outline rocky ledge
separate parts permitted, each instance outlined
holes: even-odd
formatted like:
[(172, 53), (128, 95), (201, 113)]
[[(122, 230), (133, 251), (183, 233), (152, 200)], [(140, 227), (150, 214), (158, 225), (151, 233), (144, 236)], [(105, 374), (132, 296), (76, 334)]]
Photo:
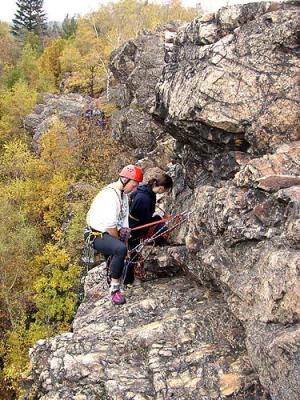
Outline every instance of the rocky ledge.
[[(229, 396), (230, 399), (267, 399), (258, 382), (258, 378), (248, 359), (243, 338), (243, 327), (228, 309), (221, 295), (199, 286), (183, 275), (179, 275), (137, 284), (126, 291), (128, 302), (123, 306), (114, 306), (109, 300), (103, 264), (90, 271), (85, 280), (85, 297), (79, 308), (73, 323), (73, 331), (48, 340), (40, 340), (31, 351), (33, 378), (41, 400), (61, 400), (66, 399), (89, 400), (103, 399), (126, 400), (175, 399), (179, 400), (204, 399), (218, 399)], [(164, 248), (165, 260), (170, 249)], [(163, 256), (160, 251), (161, 261)]]

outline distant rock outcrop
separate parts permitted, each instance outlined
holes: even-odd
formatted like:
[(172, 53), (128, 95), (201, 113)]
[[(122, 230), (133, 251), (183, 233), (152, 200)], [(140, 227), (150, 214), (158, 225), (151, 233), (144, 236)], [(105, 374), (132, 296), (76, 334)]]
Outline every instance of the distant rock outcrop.
[[(300, 14), (298, 1), (287, 1), (282, 3), (262, 2), (221, 8), (216, 14), (203, 16), (180, 28), (174, 25), (152, 33), (146, 33), (124, 45), (112, 55), (111, 66), (116, 86), (113, 92), (114, 100), (121, 108), (115, 116), (113, 132), (116, 139), (133, 149), (134, 155), (146, 169), (158, 167), (169, 172), (175, 180), (172, 198), (165, 202), (172, 213), (188, 209), (193, 211), (192, 219), (172, 237), (173, 246), (153, 252), (147, 268), (180, 267), (188, 276), (170, 277), (136, 287), (128, 293), (128, 304), (120, 309), (112, 308), (102, 290), (101, 269), (92, 270), (86, 281), (86, 297), (76, 316), (73, 332), (38, 343), (32, 351), (33, 377), (44, 400), (65, 399), (186, 399), (205, 400), (229, 397), (233, 399), (268, 399), (265, 389), (273, 400), (299, 400), (300, 396), (300, 180), (299, 91), (299, 36)], [(257, 384), (254, 369), (262, 386)]]
[(43, 97), (43, 101), (33, 108), (33, 112), (24, 119), (24, 126), (33, 136), (32, 144), (34, 151), (39, 152), (40, 144), (40, 140), (42, 136), (51, 126), (55, 118), (59, 117), (66, 125), (71, 137), (76, 129), (77, 123), (79, 119), (87, 109), (89, 109), (94, 104), (94, 99), (87, 96), (84, 96), (77, 94), (59, 95), (51, 94), (45, 94)]

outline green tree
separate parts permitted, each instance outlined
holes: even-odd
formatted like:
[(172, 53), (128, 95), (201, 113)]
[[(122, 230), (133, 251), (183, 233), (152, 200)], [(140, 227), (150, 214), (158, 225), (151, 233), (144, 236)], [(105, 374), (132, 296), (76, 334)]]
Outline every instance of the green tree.
[(34, 32), (39, 35), (43, 34), (47, 28), (46, 21), (46, 17), (45, 13), (43, 9), (43, 0), (18, 0), (16, 3), (18, 8), (16, 12), (15, 17), (13, 21), (12, 33), (17, 36), (21, 36), (25, 31)]
[(61, 31), (62, 36), (64, 39), (68, 39), (72, 37), (76, 34), (77, 26), (77, 22), (75, 17), (74, 16), (70, 18), (69, 18), (68, 14), (67, 14), (62, 23)]

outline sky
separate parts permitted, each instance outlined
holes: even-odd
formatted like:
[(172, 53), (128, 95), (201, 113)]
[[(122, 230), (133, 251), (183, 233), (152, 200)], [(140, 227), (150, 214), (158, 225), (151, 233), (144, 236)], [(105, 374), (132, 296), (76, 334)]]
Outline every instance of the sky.
[[(76, 14), (85, 14), (95, 10), (99, 7), (100, 4), (107, 3), (109, 0), (44, 0), (44, 10), (46, 11), (49, 21), (62, 21), (66, 15), (72, 16)], [(224, 5), (251, 2), (251, 0), (182, 0), (182, 3), (186, 6), (195, 6), (200, 3), (202, 7), (205, 11), (214, 11)], [(3, 0), (0, 9), (0, 20), (10, 22), (14, 16), (16, 9), (16, 0)]]

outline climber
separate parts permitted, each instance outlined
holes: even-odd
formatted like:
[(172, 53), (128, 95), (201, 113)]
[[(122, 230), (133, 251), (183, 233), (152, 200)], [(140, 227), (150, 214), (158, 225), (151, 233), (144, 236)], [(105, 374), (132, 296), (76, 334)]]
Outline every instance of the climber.
[[(130, 228), (134, 228), (148, 223), (159, 219), (159, 216), (154, 216), (156, 203), (156, 194), (162, 194), (171, 190), (173, 186), (173, 182), (171, 177), (167, 174), (164, 173), (155, 178), (150, 179), (147, 184), (140, 185), (135, 192), (131, 194), (130, 199), (130, 207), (129, 224)], [(140, 237), (144, 236), (147, 232), (147, 228), (143, 229), (132, 232), (132, 237)]]
[(105, 255), (106, 257), (111, 256), (111, 282), (110, 289), (111, 299), (114, 304), (124, 304), (126, 301), (124, 296), (120, 289), (120, 282), (123, 271), (125, 258), (127, 254), (127, 247), (125, 243), (129, 236), (128, 217), (129, 213), (128, 194), (136, 189), (138, 185), (143, 179), (143, 173), (140, 167), (132, 165), (128, 165), (123, 168), (119, 174), (119, 179), (102, 189), (94, 199), (86, 218), (87, 224), (94, 235), (93, 245), (95, 250)]
[[(150, 179), (147, 184), (141, 185), (137, 188), (137, 190), (130, 195), (130, 204), (129, 225), (131, 229), (154, 221), (158, 221), (163, 218), (155, 213), (156, 201), (156, 195), (171, 191), (173, 184), (172, 178), (168, 174), (164, 173), (155, 178)], [(140, 239), (146, 236), (151, 228), (147, 228), (132, 231), (129, 241), (129, 248), (132, 249), (140, 242)], [(129, 284), (134, 281), (134, 276), (133, 265), (129, 263), (127, 267), (127, 271), (124, 283)], [(154, 233), (160, 230), (161, 233), (166, 228), (162, 223), (155, 226), (153, 232)], [(160, 245), (164, 243), (165, 239), (161, 236), (155, 243), (156, 245)]]

